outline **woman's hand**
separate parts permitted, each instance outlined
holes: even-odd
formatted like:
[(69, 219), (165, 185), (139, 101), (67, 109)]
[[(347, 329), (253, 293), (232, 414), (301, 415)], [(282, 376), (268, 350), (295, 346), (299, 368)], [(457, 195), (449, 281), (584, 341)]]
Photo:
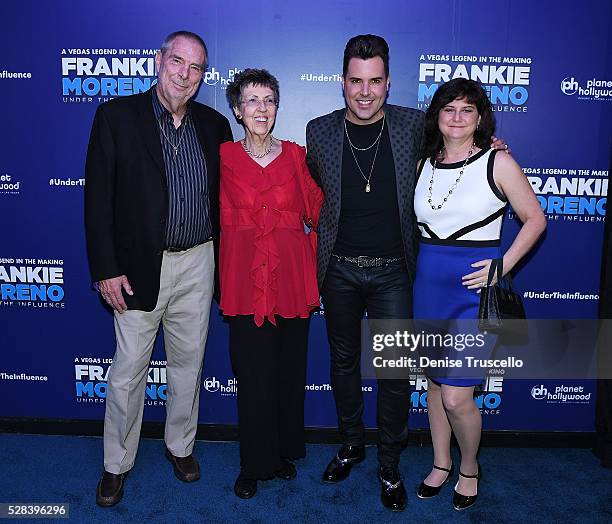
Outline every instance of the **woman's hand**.
[[(462, 285), (467, 287), (469, 289), (477, 289), (479, 293), (481, 288), (486, 286), (490, 267), (493, 259), (486, 259), (484, 260), (478, 261), (471, 264), (471, 267), (477, 268), (478, 267), (483, 268), (478, 271), (473, 272), (462, 277)], [(491, 285), (495, 284), (497, 280), (497, 275), (494, 273)]]
[(502, 150), (509, 154), (511, 153), (511, 151), (508, 145), (505, 141), (504, 139), (496, 137), (497, 136), (492, 136), (491, 139), (491, 148), (493, 149)]

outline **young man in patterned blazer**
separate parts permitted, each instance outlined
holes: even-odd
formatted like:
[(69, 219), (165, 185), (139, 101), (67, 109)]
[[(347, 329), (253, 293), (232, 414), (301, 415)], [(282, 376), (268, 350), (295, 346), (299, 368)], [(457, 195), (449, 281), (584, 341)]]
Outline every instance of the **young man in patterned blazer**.
[[(417, 233), (413, 210), (416, 165), (421, 148), (424, 116), (419, 110), (386, 104), (389, 85), (389, 49), (384, 39), (375, 35), (360, 35), (349, 39), (344, 52), (343, 75), (344, 108), (312, 120), (307, 127), (308, 164), (312, 175), (322, 187), (326, 198), (319, 221), (318, 276), (324, 307), (331, 354), (331, 377), (343, 445), (323, 474), (325, 482), (336, 483), (348, 477), (352, 466), (364, 459), (363, 395), (360, 368), (361, 346), (361, 320), (366, 309), (371, 319), (403, 319), (412, 317), (412, 287), (415, 269)], [(378, 455), (382, 502), (389, 510), (400, 511), (406, 507), (406, 494), (398, 469), (400, 454), (406, 442), (410, 394), (409, 377), (378, 381), (377, 417), (379, 429)]]

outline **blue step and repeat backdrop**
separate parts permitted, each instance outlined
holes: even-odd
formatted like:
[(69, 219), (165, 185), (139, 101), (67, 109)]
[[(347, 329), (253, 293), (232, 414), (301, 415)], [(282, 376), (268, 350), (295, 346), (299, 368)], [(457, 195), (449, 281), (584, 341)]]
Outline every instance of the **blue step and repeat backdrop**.
[[(283, 2), (271, 0), (219, 2), (202, 0), (69, 3), (26, 1), (1, 3), (0, 16), (5, 47), (0, 60), (0, 93), (3, 106), (0, 147), (0, 341), (0, 417), (20, 417), (97, 420), (103, 418), (107, 375), (114, 350), (112, 316), (104, 309), (90, 283), (84, 241), (83, 218), (84, 160), (91, 122), (97, 106), (108, 99), (147, 90), (155, 79), (154, 54), (165, 35), (180, 28), (199, 32), (208, 43), (210, 64), (197, 99), (232, 117), (225, 99), (225, 88), (236, 72), (246, 67), (266, 67), (278, 77), (281, 87), (281, 105), (274, 135), (303, 143), (307, 120), (342, 106), (341, 81), (343, 47), (350, 36), (368, 31), (385, 36), (391, 48), (391, 103), (426, 109), (437, 84), (459, 75), (479, 79), (489, 92), (498, 124), (498, 134), (507, 140), (530, 181), (548, 218), (548, 233), (515, 279), (531, 318), (596, 318), (612, 124), (611, 7), (609, 0), (541, 2), (517, 0), (404, 2), (337, 1)], [(510, 380), (498, 375), (489, 377), (484, 392), (475, 399), (483, 411), (485, 429), (544, 431), (593, 431), (595, 391), (593, 380)], [(206, 354), (201, 397), (200, 423), (234, 424), (236, 420), (235, 398), (237, 387), (228, 359), (226, 327), (214, 310)], [(311, 325), (306, 414), (307, 426), (332, 427), (337, 424), (329, 378), (329, 356), (322, 315), (316, 314)], [(151, 362), (144, 420), (163, 420), (166, 394), (163, 344), (158, 343)], [(410, 427), (427, 427), (425, 379), (416, 375)], [(364, 381), (367, 426), (375, 427), (375, 381)], [(511, 211), (505, 219), (503, 238), (506, 247), (519, 229)], [(567, 387), (583, 387), (578, 399), (555, 394)]]

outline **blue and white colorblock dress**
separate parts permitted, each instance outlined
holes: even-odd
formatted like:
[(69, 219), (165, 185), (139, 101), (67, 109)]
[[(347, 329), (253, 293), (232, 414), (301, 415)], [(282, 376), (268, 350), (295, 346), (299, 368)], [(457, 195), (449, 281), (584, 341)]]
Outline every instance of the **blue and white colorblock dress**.
[[(480, 295), (462, 285), (462, 276), (477, 270), (470, 265), (478, 260), (500, 257), (500, 233), (507, 200), (494, 183), (493, 170), (496, 150), (480, 150), (468, 160), (460, 181), (450, 196), (448, 193), (465, 162), (436, 164), (432, 193), (433, 204), (438, 204), (448, 195), (447, 199), (442, 208), (433, 210), (428, 202), (433, 163), (431, 159), (425, 160), (421, 167), (415, 193), (414, 209), (421, 235), (414, 290), (414, 319), (477, 319)], [(469, 386), (481, 384), (483, 378), (461, 378), (461, 371), (454, 371), (444, 375), (432, 377), (436, 382), (458, 386)]]

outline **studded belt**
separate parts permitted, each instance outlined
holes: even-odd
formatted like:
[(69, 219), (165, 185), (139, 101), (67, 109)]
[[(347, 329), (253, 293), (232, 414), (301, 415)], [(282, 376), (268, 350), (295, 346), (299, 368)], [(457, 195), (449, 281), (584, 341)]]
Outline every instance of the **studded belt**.
[(344, 256), (333, 254), (331, 255), (338, 260), (350, 263), (358, 266), (359, 267), (380, 267), (388, 265), (388, 264), (398, 262), (403, 260), (403, 257), (393, 257), (395, 258), (380, 257), (360, 256), (354, 257)]

